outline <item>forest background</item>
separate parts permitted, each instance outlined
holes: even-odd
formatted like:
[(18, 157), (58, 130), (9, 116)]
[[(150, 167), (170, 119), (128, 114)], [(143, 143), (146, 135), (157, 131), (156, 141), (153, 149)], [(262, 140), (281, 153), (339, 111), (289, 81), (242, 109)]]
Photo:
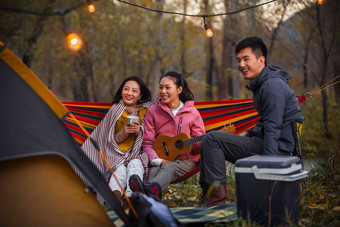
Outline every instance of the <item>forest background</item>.
[[(16, 54), (52, 91), (62, 101), (82, 101), (111, 102), (115, 91), (123, 79), (129, 76), (136, 75), (142, 77), (152, 92), (154, 99), (157, 97), (159, 77), (168, 70), (178, 71), (187, 79), (196, 101), (252, 98), (252, 93), (245, 89), (246, 82), (237, 70), (234, 49), (237, 42), (248, 36), (260, 36), (268, 46), (268, 64), (281, 67), (291, 74), (290, 86), (298, 96), (306, 94), (312, 98), (300, 105), (305, 119), (300, 140), (304, 156), (315, 164), (325, 165), (329, 170), (325, 175), (326, 181), (321, 182), (335, 189), (339, 187), (340, 178), (339, 173), (340, 123), (338, 116), (340, 112), (340, 85), (337, 80), (331, 80), (340, 74), (340, 0), (324, 0), (322, 5), (316, 0), (278, 0), (262, 6), (227, 15), (206, 17), (206, 21), (215, 33), (211, 39), (205, 36), (203, 25), (203, 17), (193, 17), (154, 12), (135, 7), (116, 1), (103, 0), (93, 1), (96, 8), (95, 13), (89, 13), (86, 1), (72, 0), (67, 1), (57, 0), (0, 1), (0, 40)], [(236, 11), (269, 1), (249, 0), (139, 0), (130, 2), (152, 9), (184, 13), (195, 15), (210, 15)], [(83, 48), (76, 52), (68, 48), (65, 37), (64, 24), (69, 24), (84, 42)], [(331, 210), (339, 205), (339, 193), (333, 194), (328, 191), (320, 191), (323, 196), (316, 199), (313, 203), (325, 205)], [(324, 85), (333, 85), (322, 89)]]

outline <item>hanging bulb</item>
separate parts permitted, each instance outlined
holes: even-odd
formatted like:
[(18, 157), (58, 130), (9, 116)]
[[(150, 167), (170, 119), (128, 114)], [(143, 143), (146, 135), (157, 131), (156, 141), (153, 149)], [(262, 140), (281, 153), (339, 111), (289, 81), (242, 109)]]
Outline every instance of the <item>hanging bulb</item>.
[(89, 12), (93, 13), (95, 10), (95, 6), (94, 8), (93, 1), (91, 0), (87, 0), (88, 6), (88, 8)]
[(318, 4), (321, 5), (324, 3), (324, 0), (317, 0)]
[(206, 34), (206, 36), (210, 38), (211, 37), (213, 36), (213, 32), (210, 28), (210, 26), (206, 23), (205, 22), (204, 26)]
[(95, 9), (94, 5), (88, 5), (88, 8), (89, 12), (93, 13), (95, 10)]
[(211, 38), (213, 36), (213, 32), (210, 28), (210, 26), (206, 23), (205, 19), (206, 17), (204, 14), (203, 19), (204, 23), (204, 27), (206, 34), (207, 37)]
[(69, 46), (71, 50), (77, 51), (82, 47), (83, 43), (82, 41), (77, 34), (73, 32), (73, 30), (70, 25), (66, 24), (64, 24), (65, 28), (65, 32), (67, 37), (66, 36), (68, 46)]
[(69, 46), (72, 50), (78, 51), (82, 46), (82, 40), (74, 33), (72, 33), (67, 36), (67, 42)]

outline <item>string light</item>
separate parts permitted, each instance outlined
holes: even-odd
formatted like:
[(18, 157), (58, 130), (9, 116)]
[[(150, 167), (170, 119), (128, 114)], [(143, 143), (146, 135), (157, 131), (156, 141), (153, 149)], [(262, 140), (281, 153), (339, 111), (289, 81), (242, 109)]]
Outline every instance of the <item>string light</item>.
[(6, 7), (0, 6), (0, 10), (2, 10), (15, 13), (26, 14), (34, 15), (47, 16), (58, 16), (56, 15), (64, 16), (72, 11), (84, 6), (85, 4), (86, 6), (87, 1), (81, 1), (83, 2), (78, 2), (78, 3), (72, 6), (64, 8), (61, 8), (55, 11), (49, 12), (42, 12), (34, 11), (23, 9), (10, 8)]
[(64, 29), (66, 36), (67, 43), (71, 50), (78, 51), (83, 46), (83, 42), (79, 37), (73, 30), (71, 26), (65, 23), (64, 24)]
[(205, 24), (204, 27), (206, 31), (206, 36), (210, 38), (211, 36), (212, 38), (213, 34), (212, 30), (211, 30), (209, 25), (207, 24)]
[(205, 24), (205, 18), (208, 17), (213, 17), (217, 16), (230, 15), (242, 12), (243, 11), (258, 7), (277, 1), (278, 0), (272, 0), (256, 5), (255, 5), (238, 10), (230, 12), (221, 13), (217, 14), (203, 15), (196, 15), (183, 13), (160, 10), (149, 8), (133, 3), (128, 2), (121, 0), (117, 0), (118, 2), (132, 6), (143, 9), (149, 11), (161, 13), (177, 15), (193, 17), (203, 17), (204, 21), (204, 27), (206, 34), (207, 37), (212, 37), (214, 33), (213, 32), (210, 27), (206, 22)]
[(207, 37), (211, 38), (214, 34), (210, 27), (205, 21), (205, 17), (203, 16), (204, 23), (204, 27), (205, 31)]
[(279, 0), (272, 0), (259, 4), (243, 8), (243, 9), (238, 10), (230, 12), (221, 13), (217, 14), (201, 15), (189, 14), (185, 13), (173, 12), (161, 10), (157, 10), (155, 9), (149, 8), (136, 4), (124, 1), (125, 0), (117, 0), (118, 2), (132, 6), (143, 9), (149, 11), (160, 13), (171, 14), (184, 16), (195, 17), (212, 17), (219, 16), (236, 14), (241, 12), (244, 11), (255, 8), (272, 3)]
[[(279, 0), (272, 0), (256, 5), (251, 6), (235, 11), (216, 14), (202, 15), (196, 15), (176, 12), (172, 12), (148, 8), (140, 5), (128, 2), (121, 0), (116, 0), (119, 2), (146, 10), (154, 12), (169, 14), (179, 15), (193, 17), (203, 17), (204, 21), (204, 27), (207, 37), (212, 37), (214, 33), (213, 32), (210, 27), (205, 21), (205, 17), (211, 17), (235, 14), (247, 10), (262, 6), (267, 4), (272, 3)], [(81, 7), (87, 3), (89, 12), (93, 13), (96, 10), (93, 4), (93, 0), (86, 0), (78, 3), (77, 4), (67, 8), (61, 8), (56, 11), (52, 12), (39, 12), (27, 10), (14, 9), (0, 6), (0, 10), (11, 11), (9, 12), (28, 14), (38, 15), (45, 16), (52, 16), (59, 15), (63, 17), (68, 13), (72, 11)], [(82, 47), (83, 43), (81, 39), (75, 34), (70, 26), (64, 23), (65, 27), (65, 31), (67, 35), (68, 44), (70, 48), (76, 51)], [(323, 4), (325, 0), (317, 0), (318, 4)]]
[(89, 12), (93, 13), (95, 10), (95, 6), (94, 8), (93, 1), (91, 0), (87, 0), (88, 8)]

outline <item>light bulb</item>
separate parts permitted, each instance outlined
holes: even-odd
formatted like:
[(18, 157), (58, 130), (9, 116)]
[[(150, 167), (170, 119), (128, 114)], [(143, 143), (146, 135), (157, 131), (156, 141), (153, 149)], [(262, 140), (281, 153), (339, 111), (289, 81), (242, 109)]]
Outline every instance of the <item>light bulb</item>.
[(68, 45), (72, 50), (77, 51), (82, 47), (83, 43), (81, 39), (74, 33), (70, 33), (72, 34), (67, 35), (67, 41)]
[(92, 5), (88, 5), (88, 8), (89, 12), (93, 13), (95, 10), (95, 9), (94, 5), (90, 4)]
[(213, 31), (211, 30), (209, 25), (205, 23), (204, 26), (206, 34), (206, 36), (210, 38), (211, 37), (213, 36)]
[(206, 36), (209, 37), (209, 38), (213, 36), (213, 33), (211, 29), (209, 28), (210, 29), (206, 29)]
[(320, 4), (320, 5), (324, 3), (324, 0), (317, 0), (318, 4)]

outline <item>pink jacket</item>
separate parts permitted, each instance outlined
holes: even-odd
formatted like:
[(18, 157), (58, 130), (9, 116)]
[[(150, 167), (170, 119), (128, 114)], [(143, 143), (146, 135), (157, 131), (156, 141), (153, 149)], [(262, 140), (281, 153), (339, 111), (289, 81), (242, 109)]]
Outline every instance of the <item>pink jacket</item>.
[[(189, 101), (185, 102), (184, 106), (175, 117), (173, 115), (170, 109), (164, 104), (159, 101), (157, 103), (150, 107), (146, 114), (144, 121), (144, 131), (145, 129), (144, 137), (142, 145), (142, 149), (148, 156), (150, 164), (154, 158), (159, 158), (154, 149), (154, 142), (156, 137), (160, 135), (166, 135), (173, 136), (178, 134), (177, 132), (181, 121), (180, 132), (184, 132), (188, 134), (192, 137), (199, 136), (205, 134), (205, 130), (203, 121), (198, 110), (194, 106), (194, 101)], [(179, 155), (176, 159), (183, 159), (190, 158), (197, 162), (199, 158), (201, 142), (198, 142), (193, 145), (191, 153)]]

